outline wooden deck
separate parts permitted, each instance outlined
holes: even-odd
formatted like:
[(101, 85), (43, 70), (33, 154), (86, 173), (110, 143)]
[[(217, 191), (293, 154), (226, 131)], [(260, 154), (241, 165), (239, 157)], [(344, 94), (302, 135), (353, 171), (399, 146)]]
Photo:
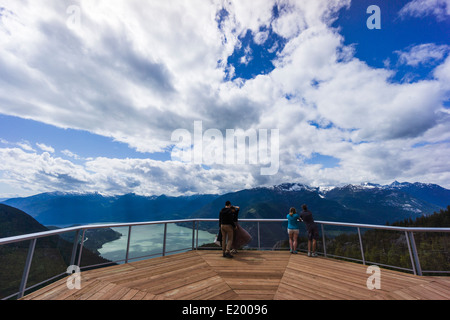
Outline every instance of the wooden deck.
[(75, 299), (80, 300), (158, 300), (162, 299), (183, 300), (266, 300), (311, 299), (328, 300), (332, 299), (345, 300), (376, 299), (401, 300), (420, 299), (445, 300), (450, 299), (450, 277), (421, 277), (391, 270), (381, 269), (381, 289), (368, 290), (366, 283), (369, 276), (366, 272), (367, 266), (359, 264), (323, 258), (310, 258), (303, 254), (294, 255), (287, 252), (271, 251), (241, 251), (232, 259), (223, 258), (220, 251), (191, 251), (189, 252), (88, 271), (81, 273), (81, 289), (69, 290), (66, 285), (66, 279), (62, 279), (46, 287), (27, 295), (22, 299), (45, 300)]

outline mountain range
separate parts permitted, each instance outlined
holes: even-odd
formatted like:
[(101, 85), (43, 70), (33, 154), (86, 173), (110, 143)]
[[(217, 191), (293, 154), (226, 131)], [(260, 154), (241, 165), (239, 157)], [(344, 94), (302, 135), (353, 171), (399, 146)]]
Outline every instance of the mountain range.
[[(318, 188), (295, 183), (287, 183), (271, 187), (254, 188), (220, 195), (201, 195), (181, 197), (157, 196), (147, 197), (130, 194), (118, 196), (104, 196), (97, 194), (44, 193), (29, 197), (9, 199), (0, 204), (0, 238), (54, 229), (43, 225), (56, 226), (105, 222), (124, 222), (179, 219), (195, 217), (202, 218), (217, 218), (219, 212), (227, 200), (241, 207), (240, 218), (285, 218), (289, 208), (293, 206), (299, 209), (303, 203), (307, 203), (317, 220), (381, 224), (390, 223), (411, 218), (423, 224), (425, 218), (427, 227), (448, 226), (448, 209), (443, 214), (441, 209), (450, 204), (450, 191), (437, 185), (418, 183), (394, 183), (385, 186), (371, 184), (353, 185), (331, 188)], [(43, 238), (37, 242), (33, 264), (41, 267), (31, 269), (28, 283), (32, 285), (61, 272), (69, 263), (71, 257), (73, 233), (66, 236)], [(29, 242), (25, 241), (10, 245), (0, 246), (0, 264), (6, 268), (0, 275), (0, 299), (17, 291), (28, 250)], [(255, 223), (240, 223), (252, 236), (251, 247), (261, 246), (270, 248), (282, 244), (287, 238), (285, 223), (261, 223), (258, 231)], [(106, 242), (116, 239), (120, 236), (116, 231), (108, 229), (98, 229), (87, 235), (90, 241), (85, 243), (82, 264), (93, 265), (106, 262), (103, 258), (98, 256), (98, 249)], [(348, 251), (353, 250), (357, 256), (360, 248), (353, 245), (357, 240), (349, 241), (351, 234), (340, 235), (327, 227), (326, 233), (328, 238), (327, 252), (352, 257)], [(431, 243), (429, 251), (433, 250), (433, 257), (438, 257), (436, 265), (443, 266), (437, 248), (447, 245), (439, 239)], [(395, 248), (402, 242), (396, 233), (387, 238), (388, 244), (381, 244), (387, 248)], [(213, 233), (217, 232), (217, 223), (201, 223), (201, 229), (207, 230)], [(380, 237), (376, 233), (368, 240), (369, 230), (366, 235), (366, 241), (374, 248), (379, 242)], [(261, 235), (261, 243), (257, 242), (259, 230)], [(385, 252), (381, 250), (371, 250), (368, 254), (374, 252)], [(433, 264), (429, 270), (439, 270)], [(441, 210), (441, 215), (430, 215)], [(392, 263), (389, 261), (379, 260), (383, 263)], [(380, 259), (371, 258), (373, 262)]]
[(379, 185), (369, 183), (328, 188), (314, 187), (296, 183), (286, 183), (270, 187), (262, 187), (242, 190), (221, 195), (210, 195), (212, 194), (174, 197), (164, 195), (158, 196), (142, 196), (134, 194), (128, 194), (117, 196), (104, 196), (98, 193), (78, 194), (57, 192), (40, 194), (23, 198), (14, 198), (3, 201), (3, 203), (22, 210), (44, 225), (64, 226), (68, 225), (113, 222), (131, 222), (197, 218), (217, 218), (220, 210), (227, 200), (240, 207), (240, 218), (284, 218), (291, 207), (296, 207), (299, 211), (303, 203), (307, 204), (317, 220), (380, 224), (431, 214), (450, 204), (450, 191), (435, 184), (396, 182), (389, 185)]

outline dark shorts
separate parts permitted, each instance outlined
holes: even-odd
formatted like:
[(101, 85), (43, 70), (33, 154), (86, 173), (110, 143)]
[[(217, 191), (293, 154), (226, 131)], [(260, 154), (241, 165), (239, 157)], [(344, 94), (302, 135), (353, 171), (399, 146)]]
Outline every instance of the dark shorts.
[(318, 228), (316, 224), (314, 224), (309, 227), (307, 231), (308, 236), (308, 240), (318, 240), (319, 238), (319, 233)]

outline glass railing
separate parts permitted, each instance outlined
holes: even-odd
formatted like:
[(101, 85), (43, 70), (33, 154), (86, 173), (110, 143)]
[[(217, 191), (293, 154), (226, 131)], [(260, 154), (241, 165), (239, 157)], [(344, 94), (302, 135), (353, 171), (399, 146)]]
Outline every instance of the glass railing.
[[(68, 275), (75, 267), (84, 270), (178, 253), (191, 250), (208, 249), (219, 249), (214, 243), (214, 239), (219, 230), (218, 219), (187, 219), (181, 220), (86, 225), (0, 239), (0, 298), (4, 300), (23, 297), (26, 292), (42, 287), (50, 282)], [(373, 264), (413, 273), (417, 275), (430, 274), (450, 274), (450, 228), (415, 228), (362, 224), (322, 221), (316, 221), (320, 227), (320, 238), (317, 242), (317, 253), (322, 256), (353, 261), (365, 264)], [(239, 219), (239, 225), (250, 233), (252, 240), (245, 248), (251, 250), (288, 250), (287, 219)], [(307, 251), (307, 240), (301, 231), (299, 239), (299, 251)]]

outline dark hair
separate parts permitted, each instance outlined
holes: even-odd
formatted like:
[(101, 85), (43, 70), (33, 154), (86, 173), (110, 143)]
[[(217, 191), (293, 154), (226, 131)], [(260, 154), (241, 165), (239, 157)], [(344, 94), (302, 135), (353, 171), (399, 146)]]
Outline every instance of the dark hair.
[(231, 204), (231, 202), (230, 201), (226, 201), (225, 206), (230, 206)]
[(307, 211), (308, 209), (306, 204), (303, 204), (302, 207), (303, 211)]
[(296, 213), (296, 209), (293, 207), (290, 208), (290, 214), (292, 212), (294, 215)]

